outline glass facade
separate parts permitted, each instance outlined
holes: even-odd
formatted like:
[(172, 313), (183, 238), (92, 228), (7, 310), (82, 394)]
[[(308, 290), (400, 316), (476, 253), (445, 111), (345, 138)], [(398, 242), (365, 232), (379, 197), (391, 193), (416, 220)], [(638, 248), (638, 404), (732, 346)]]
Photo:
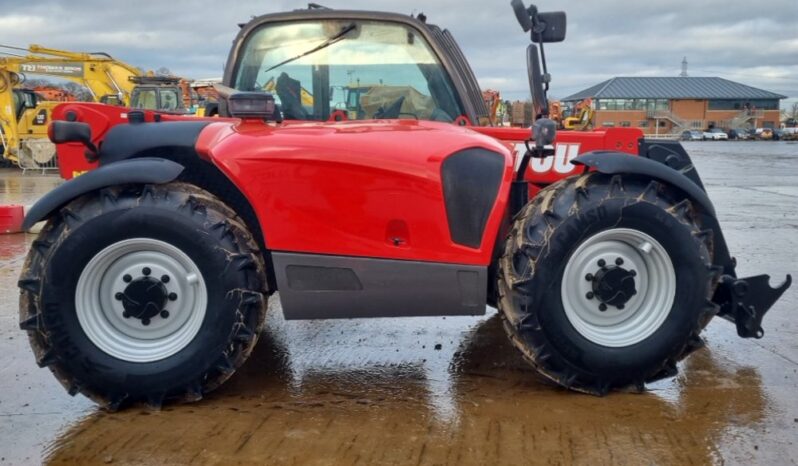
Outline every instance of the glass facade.
[(708, 101), (708, 110), (743, 110), (747, 108), (753, 109), (770, 110), (779, 110), (779, 99), (755, 99), (743, 100), (721, 99), (712, 99)]
[(666, 99), (596, 99), (596, 108), (599, 110), (629, 110), (644, 111), (667, 110), (669, 109), (669, 101)]

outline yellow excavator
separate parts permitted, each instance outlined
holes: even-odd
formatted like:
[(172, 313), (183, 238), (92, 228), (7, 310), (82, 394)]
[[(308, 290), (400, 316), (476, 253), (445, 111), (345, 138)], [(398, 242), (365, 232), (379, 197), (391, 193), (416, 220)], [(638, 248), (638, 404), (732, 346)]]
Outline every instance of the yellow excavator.
[(588, 98), (578, 103), (574, 107), (574, 112), (575, 116), (570, 116), (563, 119), (561, 124), (563, 129), (570, 130), (579, 130), (583, 131), (593, 129), (594, 110), (592, 104), (592, 99)]
[(185, 112), (179, 78), (155, 76), (103, 53), (74, 52), (33, 45), (24, 48), (5, 45), (0, 45), (0, 152), (5, 160), (18, 164), (20, 155), (26, 156), (26, 160), (32, 160), (39, 165), (45, 164), (55, 156), (55, 147), (45, 138), (52, 108), (59, 102), (47, 102), (34, 92), (20, 88), (27, 75), (48, 76), (77, 83), (89, 90), (93, 101), (137, 108), (179, 112)]

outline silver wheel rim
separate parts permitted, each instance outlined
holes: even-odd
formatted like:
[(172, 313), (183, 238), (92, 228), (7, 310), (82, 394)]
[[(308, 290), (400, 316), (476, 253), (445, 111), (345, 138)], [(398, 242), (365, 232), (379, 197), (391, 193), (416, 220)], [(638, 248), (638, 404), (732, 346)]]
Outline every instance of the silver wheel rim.
[[(194, 262), (178, 248), (162, 241), (146, 238), (134, 238), (112, 244), (95, 255), (81, 272), (76, 289), (75, 302), (78, 320), (87, 337), (100, 349), (109, 355), (125, 361), (142, 363), (162, 360), (184, 349), (197, 335), (205, 316), (207, 305), (207, 291), (201, 272)], [(160, 313), (148, 320), (148, 325), (144, 325), (144, 320), (133, 317), (125, 317), (125, 307), (117, 295), (125, 291), (129, 279), (143, 276), (145, 267), (152, 277), (169, 277), (168, 281), (162, 283), (170, 296), (165, 307), (167, 314)]]
[[(594, 343), (609, 347), (626, 347), (646, 339), (659, 329), (668, 316), (674, 301), (676, 289), (676, 275), (671, 259), (662, 245), (649, 235), (634, 229), (617, 228), (603, 231), (586, 239), (569, 258), (564, 271), (561, 289), (561, 297), (566, 316), (575, 329), (584, 337)], [(619, 259), (625, 270), (634, 271), (636, 294), (619, 307), (605, 304), (606, 310), (600, 310), (601, 301), (594, 294), (593, 281), (587, 279), (600, 271), (600, 261), (604, 261), (607, 267), (613, 267)]]

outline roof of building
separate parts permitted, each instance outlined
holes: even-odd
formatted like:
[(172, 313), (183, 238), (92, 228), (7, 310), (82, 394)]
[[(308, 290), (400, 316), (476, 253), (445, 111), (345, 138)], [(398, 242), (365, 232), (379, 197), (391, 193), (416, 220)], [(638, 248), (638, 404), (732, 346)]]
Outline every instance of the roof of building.
[(615, 77), (567, 97), (562, 101), (576, 101), (588, 98), (648, 98), (671, 99), (784, 99), (786, 96), (767, 91), (718, 77)]

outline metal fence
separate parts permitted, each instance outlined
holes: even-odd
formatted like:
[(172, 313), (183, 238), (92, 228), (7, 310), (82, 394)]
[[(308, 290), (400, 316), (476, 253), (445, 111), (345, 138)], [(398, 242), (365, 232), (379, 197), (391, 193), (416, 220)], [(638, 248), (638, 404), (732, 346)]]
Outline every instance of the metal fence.
[(55, 149), (55, 145), (47, 139), (30, 139), (21, 142), (18, 154), (18, 163), (24, 174), (29, 170), (41, 170), (43, 175), (49, 170), (58, 170), (58, 161)]

